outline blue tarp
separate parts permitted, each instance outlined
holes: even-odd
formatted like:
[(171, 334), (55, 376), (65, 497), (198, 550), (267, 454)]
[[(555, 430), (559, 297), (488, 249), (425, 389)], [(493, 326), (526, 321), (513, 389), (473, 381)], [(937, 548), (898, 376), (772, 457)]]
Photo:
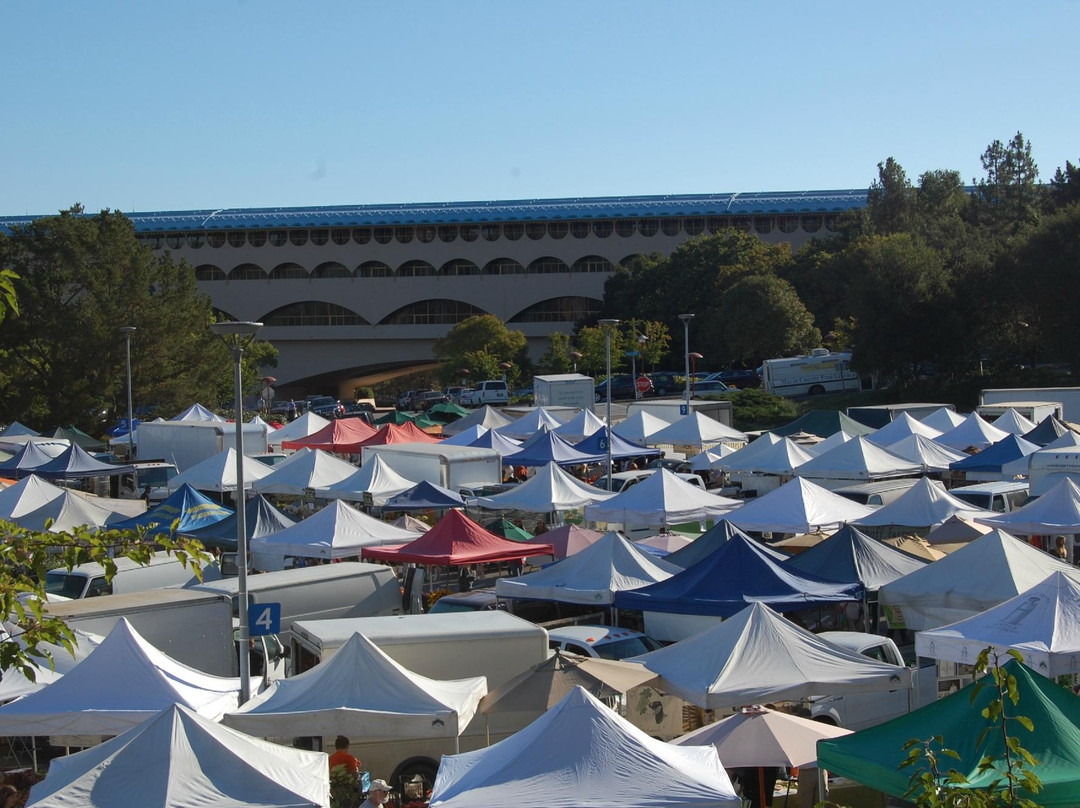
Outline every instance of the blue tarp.
[(950, 470), (969, 472), (1000, 472), (1005, 464), (1012, 462), (1028, 455), (1042, 447), (1015, 435), (1011, 434), (976, 454), (950, 464)]
[(413, 487), (388, 499), (384, 506), (384, 511), (427, 510), (441, 510), (466, 507), (464, 501), (457, 493), (427, 481), (422, 481)]
[(755, 602), (763, 603), (778, 611), (797, 611), (828, 604), (860, 600), (864, 593), (862, 585), (836, 583), (787, 569), (773, 557), (772, 551), (743, 536), (734, 536), (712, 554), (694, 566), (668, 579), (639, 589), (616, 593), (615, 606), (621, 609), (730, 617)]
[(588, 453), (580, 451), (567, 441), (554, 433), (548, 432), (541, 435), (535, 440), (518, 451), (503, 458), (504, 464), (516, 466), (545, 466), (550, 462), (554, 462), (558, 465), (577, 465), (602, 462), (606, 460), (606, 453)]
[(110, 529), (133, 530), (140, 528), (157, 528), (156, 532), (169, 532), (173, 522), (179, 519), (177, 532), (187, 534), (226, 519), (233, 514), (232, 510), (208, 498), (187, 484), (183, 484), (166, 499), (153, 508), (138, 516), (128, 520), (110, 525)]
[(655, 456), (662, 454), (661, 450), (642, 446), (627, 440), (612, 432), (609, 428), (604, 427), (573, 446), (579, 451), (591, 454), (601, 454), (606, 458), (606, 448), (604, 444), (605, 439), (610, 440), (611, 444), (611, 457), (619, 459), (630, 457)]

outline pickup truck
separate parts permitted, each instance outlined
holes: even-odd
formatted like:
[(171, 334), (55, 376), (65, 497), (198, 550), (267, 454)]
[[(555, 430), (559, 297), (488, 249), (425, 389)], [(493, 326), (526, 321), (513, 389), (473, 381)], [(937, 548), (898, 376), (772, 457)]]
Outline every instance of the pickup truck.
[[(915, 687), (913, 691), (901, 690), (882, 692), (812, 697), (811, 702), (811, 716), (815, 720), (853, 730), (858, 730), (879, 724), (935, 701), (938, 695), (936, 662), (921, 658), (915, 674)], [(902, 667), (907, 667), (901, 652), (891, 638), (873, 634), (844, 631), (831, 631), (818, 634), (821, 638), (873, 659)]]

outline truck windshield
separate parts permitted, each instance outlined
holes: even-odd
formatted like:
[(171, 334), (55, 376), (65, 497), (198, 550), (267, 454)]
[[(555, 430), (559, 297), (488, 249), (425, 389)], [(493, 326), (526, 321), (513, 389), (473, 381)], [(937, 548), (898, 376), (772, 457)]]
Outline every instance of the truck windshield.
[(661, 647), (659, 643), (647, 636), (640, 636), (618, 640), (608, 643), (596, 644), (592, 647), (599, 657), (611, 660), (621, 660), (656, 650)]
[(174, 466), (168, 465), (163, 466), (159, 466), (137, 469), (138, 490), (142, 490), (148, 486), (152, 488), (159, 488), (166, 487), (169, 481), (178, 474), (177, 470)]
[(81, 597), (86, 581), (85, 577), (71, 574), (64, 570), (54, 570), (46, 572), (45, 587), (46, 593), (76, 599)]

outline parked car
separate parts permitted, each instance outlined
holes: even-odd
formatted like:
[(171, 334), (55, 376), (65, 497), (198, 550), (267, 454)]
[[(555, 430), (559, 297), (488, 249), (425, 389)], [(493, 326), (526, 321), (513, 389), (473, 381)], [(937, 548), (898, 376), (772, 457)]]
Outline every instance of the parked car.
[(464, 407), (464, 400), (474, 393), (474, 388), (470, 387), (458, 388), (458, 392), (451, 399), (453, 403)]
[(552, 650), (559, 649), (583, 656), (613, 660), (621, 660), (647, 653), (662, 648), (661, 643), (640, 632), (622, 628), (594, 625), (573, 625), (549, 629), (549, 646)]
[(444, 392), (432, 390), (430, 391), (425, 391), (415, 398), (412, 409), (419, 411), (425, 412), (437, 404), (450, 402), (450, 398)]
[(653, 386), (653, 393), (658, 396), (663, 396), (672, 395), (681, 392), (684, 388), (684, 378), (680, 375), (670, 371), (661, 371), (650, 374), (650, 378)]
[(761, 380), (757, 373), (753, 370), (725, 370), (711, 374), (706, 377), (706, 381), (720, 381), (731, 387), (739, 389), (757, 388), (761, 386)]
[[(631, 399), (636, 397), (635, 378), (628, 374), (620, 374), (611, 376), (611, 397), (613, 400), (622, 399)], [(607, 380), (596, 385), (595, 390), (595, 401), (598, 403), (606, 400), (607, 394)]]
[(399, 410), (403, 410), (408, 409), (411, 400), (413, 396), (417, 391), (415, 390), (408, 390), (401, 393), (398, 397), (396, 404), (396, 408)]
[(309, 412), (310, 411), (325, 418), (337, 418), (343, 416), (345, 411), (344, 404), (331, 396), (310, 396), (307, 400)]
[(732, 391), (729, 387), (721, 381), (714, 380), (712, 381), (697, 381), (692, 383), (691, 390), (693, 396), (719, 395)]
[(496, 406), (509, 404), (509, 392), (506, 382), (499, 380), (485, 380), (478, 383), (474, 389), (467, 393), (463, 393), (460, 401), (461, 406), (475, 407), (486, 405)]

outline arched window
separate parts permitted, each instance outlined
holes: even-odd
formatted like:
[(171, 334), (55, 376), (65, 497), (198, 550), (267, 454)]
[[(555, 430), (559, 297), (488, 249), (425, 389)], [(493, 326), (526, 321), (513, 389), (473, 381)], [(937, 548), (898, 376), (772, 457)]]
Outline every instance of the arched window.
[(284, 306), (269, 313), (261, 319), (265, 326), (296, 327), (359, 326), (369, 324), (365, 319), (353, 312), (339, 305), (320, 301), (303, 301)]
[(480, 268), (473, 262), (463, 259), (454, 259), (443, 264), (438, 273), (444, 276), (461, 276), (476, 275), (480, 274)]
[(362, 245), (366, 245), (371, 240), (372, 232), (370, 227), (358, 227), (352, 229), (352, 238), (355, 243)]
[(226, 239), (226, 235), (224, 231), (212, 231), (207, 233), (207, 244), (213, 248), (220, 248), (224, 246)]
[(506, 258), (497, 258), (485, 265), (483, 274), (488, 275), (504, 275), (521, 274), (525, 272), (525, 268), (518, 262), (512, 259)]
[(592, 223), (592, 231), (595, 236), (599, 238), (606, 238), (610, 236), (614, 230), (614, 225), (612, 221), (608, 220), (597, 220)]
[(330, 229), (330, 237), (334, 244), (341, 246), (348, 244), (351, 236), (349, 228), (341, 227)]
[(247, 234), (243, 231), (229, 231), (227, 235), (227, 242), (231, 247), (238, 248), (244, 246)]
[(705, 227), (704, 218), (696, 217), (684, 219), (683, 225), (686, 233), (691, 236), (697, 236), (703, 234)]
[(816, 233), (822, 227), (822, 215), (810, 214), (808, 215), (803, 215), (801, 219), (802, 229), (808, 233)]
[(503, 236), (509, 240), (515, 241), (521, 238), (524, 232), (524, 227), (522, 223), (518, 222), (511, 222), (503, 225)]
[(397, 242), (403, 244), (409, 243), (413, 240), (415, 229), (411, 226), (400, 226), (394, 229)]
[(297, 279), (305, 280), (309, 278), (307, 271), (301, 266), (295, 263), (288, 262), (276, 266), (269, 274), (270, 279), (274, 280)]
[(307, 244), (309, 233), (307, 229), (294, 229), (289, 231), (289, 241), (294, 246), (301, 247)]
[(152, 250), (160, 250), (165, 244), (165, 238), (160, 234), (147, 234), (138, 236), (140, 243)]
[(418, 260), (411, 260), (401, 265), (398, 269), (396, 274), (400, 277), (429, 277), (436, 274), (435, 269), (432, 265), (424, 261)]
[(379, 261), (369, 261), (360, 265), (356, 272), (358, 278), (378, 278), (391, 277), (393, 273), (389, 266)]
[(394, 232), (394, 228), (390, 227), (376, 227), (374, 229), (373, 236), (376, 242), (384, 245), (390, 243), (393, 237)]
[(618, 236), (623, 237), (630, 237), (634, 235), (636, 222), (632, 219), (620, 219), (615, 221), (615, 231)]
[(637, 263), (645, 259), (645, 255), (638, 253), (637, 253), (626, 256), (620, 260), (618, 265), (625, 268), (628, 268)]
[(336, 262), (325, 262), (314, 269), (311, 274), (312, 279), (353, 278), (353, 272), (345, 266)]
[(676, 217), (669, 217), (661, 220), (660, 225), (663, 234), (669, 236), (677, 236), (681, 231), (681, 220)]
[(537, 259), (531, 262), (528, 269), (529, 273), (544, 274), (566, 273), (570, 271), (570, 267), (562, 260), (554, 257), (546, 256)]
[(310, 230), (310, 238), (313, 245), (322, 246), (328, 243), (329, 239), (329, 230), (324, 228), (319, 228)]
[(501, 235), (501, 228), (499, 224), (495, 223), (484, 223), (480, 228), (481, 236), (487, 241), (494, 241), (499, 239)]
[(638, 221), (638, 230), (641, 235), (648, 237), (655, 236), (659, 229), (659, 222), (655, 219), (643, 219)]
[(268, 234), (266, 230), (254, 230), (248, 232), (248, 244), (253, 247), (263, 247), (267, 242), (268, 238)]
[(576, 260), (571, 271), (576, 272), (610, 272), (614, 271), (613, 265), (605, 258), (598, 256), (592, 255)]
[(267, 280), (267, 276), (261, 267), (247, 262), (236, 267), (229, 273), (228, 278), (231, 281), (240, 281)]
[(187, 235), (186, 243), (189, 248), (196, 249), (201, 248), (205, 242), (205, 234), (201, 232), (194, 232)]
[(553, 239), (562, 239), (567, 235), (569, 228), (567, 222), (563, 221), (553, 221), (548, 223), (548, 227), (547, 228), (549, 237)]
[(288, 235), (287, 231), (281, 230), (273, 230), (268, 232), (268, 239), (271, 246), (278, 247), (284, 246), (288, 241)]
[(525, 227), (526, 234), (530, 240), (538, 240), (544, 237), (547, 231), (547, 227), (545, 222), (528, 222)]
[(528, 323), (573, 322), (594, 317), (600, 313), (602, 301), (590, 298), (577, 296), (568, 296), (545, 300), (535, 304), (523, 310), (510, 319), (509, 323)]
[(770, 233), (773, 228), (773, 217), (766, 215), (754, 216), (754, 228), (757, 233), (764, 235)]
[(483, 310), (464, 302), (453, 300), (436, 299), (415, 302), (395, 311), (381, 321), (379, 325), (418, 325), (441, 324), (456, 324), (472, 316), (486, 314)]
[(459, 229), (462, 240), (469, 242), (473, 242), (477, 240), (480, 231), (478, 226), (474, 224), (462, 224)]
[(587, 221), (573, 221), (569, 223), (571, 236), (580, 239), (586, 238), (590, 232), (590, 223)]
[(204, 264), (195, 267), (195, 277), (197, 281), (220, 281), (227, 280), (227, 277), (223, 270), (217, 266), (210, 264)]
[(796, 215), (788, 215), (784, 216), (778, 217), (778, 226), (781, 232), (788, 234), (793, 233), (798, 229), (799, 223), (799, 217)]
[(430, 243), (436, 238), (436, 228), (431, 226), (421, 226), (416, 228), (416, 239), (422, 243)]
[(440, 241), (447, 243), (451, 243), (458, 237), (458, 227), (455, 225), (442, 225), (438, 227), (438, 234)]

